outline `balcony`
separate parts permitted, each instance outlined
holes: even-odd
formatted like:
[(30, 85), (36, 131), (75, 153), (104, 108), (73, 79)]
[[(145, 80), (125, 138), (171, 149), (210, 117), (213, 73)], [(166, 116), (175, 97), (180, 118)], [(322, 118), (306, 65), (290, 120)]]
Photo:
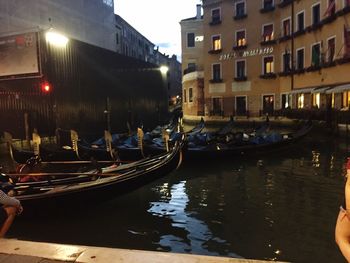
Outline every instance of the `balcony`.
[(320, 63), (316, 65), (311, 65), (310, 67), (306, 68), (306, 72), (309, 72), (320, 71), (322, 67)]
[(246, 14), (237, 14), (232, 18), (235, 20), (240, 20), (246, 18), (247, 18), (248, 15)]
[(346, 6), (342, 9), (337, 12), (336, 15), (338, 16), (342, 16), (346, 14), (350, 13), (350, 5)]
[(213, 50), (209, 50), (208, 53), (211, 54), (218, 54), (222, 52), (222, 49), (211, 49)]
[(215, 79), (210, 79), (209, 82), (212, 83), (222, 83), (223, 81), (223, 79), (219, 78), (213, 78)]
[(291, 35), (287, 35), (283, 36), (278, 39), (280, 43), (286, 41), (290, 40), (292, 37)]
[(213, 18), (211, 22), (208, 24), (212, 26), (221, 24), (222, 22), (223, 21), (219, 18), (214, 18), (216, 19)]
[(265, 5), (261, 10), (260, 8), (260, 13), (266, 13), (271, 12), (275, 10), (275, 6), (273, 5)]
[(232, 47), (233, 50), (243, 50), (247, 48), (249, 46), (246, 44), (244, 45), (237, 45)]
[(294, 0), (281, 0), (279, 4), (278, 3), (278, 7), (283, 8), (293, 3)]
[(270, 40), (262, 39), (264, 40), (260, 42), (261, 46), (262, 44), (263, 46), (276, 44), (277, 41), (274, 39), (268, 39)]
[(269, 72), (271, 73), (265, 73), (259, 76), (261, 79), (276, 79), (277, 77), (276, 73), (275, 73)]
[(299, 29), (298, 31), (294, 32), (293, 37), (297, 37), (305, 34), (306, 32), (306, 30), (304, 29)]
[(292, 75), (292, 71), (290, 70), (286, 70), (281, 72), (280, 73), (279, 71), (278, 76), (283, 77), (289, 76)]
[(318, 22), (313, 24), (307, 27), (306, 30), (307, 31), (309, 32), (314, 31), (318, 29), (321, 29), (323, 27), (324, 23), (321, 21)]
[(247, 76), (237, 76), (239, 77), (234, 77), (234, 80), (238, 82), (247, 81)]
[(337, 17), (336, 13), (334, 13), (329, 15), (321, 21), (323, 25), (324, 24), (327, 24), (333, 22)]

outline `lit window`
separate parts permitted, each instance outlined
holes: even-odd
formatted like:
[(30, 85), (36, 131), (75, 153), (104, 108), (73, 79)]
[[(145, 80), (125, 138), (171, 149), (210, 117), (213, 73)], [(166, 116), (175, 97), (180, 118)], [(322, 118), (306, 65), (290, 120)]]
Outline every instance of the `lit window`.
[(273, 30), (273, 24), (268, 24), (270, 25), (264, 25), (263, 30), (263, 41), (269, 41), (273, 40), (274, 36), (272, 35), (274, 35)]
[(212, 46), (213, 50), (220, 50), (221, 48), (221, 39), (219, 35), (215, 36), (213, 36), (212, 39)]
[(236, 32), (236, 46), (244, 46), (246, 45), (246, 41), (245, 30), (240, 31)]
[(299, 109), (305, 108), (304, 107), (304, 94), (298, 94), (297, 100), (298, 104), (299, 105), (297, 105)]
[(264, 57), (263, 61), (264, 65), (264, 74), (266, 74), (273, 73), (274, 71), (274, 64), (273, 57), (271, 56), (269, 57)]
[(319, 108), (320, 104), (320, 93), (315, 93), (314, 95), (313, 93), (312, 100), (312, 106), (318, 108)]

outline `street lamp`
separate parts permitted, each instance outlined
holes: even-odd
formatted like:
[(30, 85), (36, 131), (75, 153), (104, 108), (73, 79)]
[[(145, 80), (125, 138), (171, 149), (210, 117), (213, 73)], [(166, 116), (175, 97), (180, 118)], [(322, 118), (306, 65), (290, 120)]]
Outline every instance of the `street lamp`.
[(62, 47), (62, 48), (66, 47), (67, 44), (69, 40), (67, 37), (57, 32), (51, 31), (50, 31), (46, 33), (45, 37), (47, 42), (57, 47)]
[(166, 74), (168, 72), (169, 68), (168, 67), (163, 65), (163, 67), (162, 65), (159, 69), (162, 74)]

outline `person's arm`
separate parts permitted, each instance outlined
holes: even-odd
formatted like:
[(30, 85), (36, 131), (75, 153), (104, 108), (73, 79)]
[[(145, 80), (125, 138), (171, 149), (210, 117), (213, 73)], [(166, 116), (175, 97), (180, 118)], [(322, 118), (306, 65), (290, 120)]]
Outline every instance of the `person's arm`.
[(1, 190), (0, 191), (0, 204), (3, 204), (4, 205), (17, 207), (19, 208), (21, 206), (20, 201), (15, 198), (11, 197), (6, 194)]

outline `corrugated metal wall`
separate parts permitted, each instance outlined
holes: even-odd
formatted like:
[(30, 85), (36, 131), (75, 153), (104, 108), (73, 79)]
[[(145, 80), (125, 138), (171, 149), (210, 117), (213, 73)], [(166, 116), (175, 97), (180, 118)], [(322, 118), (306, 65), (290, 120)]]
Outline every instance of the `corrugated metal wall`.
[[(45, 42), (41, 36), (41, 50), (40, 54), (43, 78), (4, 80), (0, 81), (0, 100), (1, 120), (10, 120), (6, 123), (1, 121), (0, 130), (7, 130), (19, 137), (24, 137), (24, 114), (29, 113), (30, 133), (36, 127), (40, 134), (52, 134), (56, 127), (67, 129), (75, 129), (81, 134), (102, 134), (107, 125), (107, 110), (110, 117), (110, 125), (112, 132), (125, 131), (127, 120), (133, 125), (143, 122), (146, 127), (150, 128), (166, 118), (168, 108), (167, 99), (167, 91), (160, 72), (155, 65), (120, 55), (116, 53), (73, 40), (69, 41), (68, 46), (64, 49), (54, 47)], [(41, 91), (41, 84), (47, 81), (53, 89), (47, 94)]]

